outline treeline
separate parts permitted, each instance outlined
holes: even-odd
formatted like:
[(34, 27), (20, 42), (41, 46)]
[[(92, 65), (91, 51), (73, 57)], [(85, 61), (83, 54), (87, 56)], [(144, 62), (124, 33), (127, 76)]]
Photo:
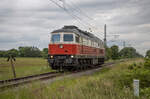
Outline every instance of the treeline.
[[(48, 56), (48, 48), (45, 48), (41, 51), (39, 48), (30, 46), (25, 46), (27, 47), (20, 47), (17, 49), (11, 49), (7, 51), (0, 51), (0, 57), (9, 57), (7, 56), (12, 55), (16, 57), (42, 57), (47, 58)], [(108, 46), (106, 49), (106, 58), (107, 60), (111, 59), (115, 60), (116, 59), (129, 58), (144, 57), (138, 53), (135, 48), (131, 47), (126, 47), (120, 50), (119, 51), (119, 47), (115, 45), (109, 48)], [(146, 57), (149, 57), (150, 59), (150, 49), (148, 52), (147, 50)]]
[(122, 49), (119, 51), (119, 47), (116, 45), (113, 46), (109, 48), (108, 46), (106, 49), (106, 58), (107, 60), (111, 59), (116, 60), (117, 59), (130, 58), (143, 57), (143, 56), (138, 53), (135, 48), (131, 47), (126, 47)]
[(0, 51), (0, 57), (9, 57), (7, 56), (12, 55), (16, 57), (42, 57), (47, 58), (48, 54), (48, 48), (44, 48), (42, 51), (38, 48), (36, 47), (32, 47), (29, 46), (25, 47), (20, 47), (17, 49), (11, 49), (7, 51)]

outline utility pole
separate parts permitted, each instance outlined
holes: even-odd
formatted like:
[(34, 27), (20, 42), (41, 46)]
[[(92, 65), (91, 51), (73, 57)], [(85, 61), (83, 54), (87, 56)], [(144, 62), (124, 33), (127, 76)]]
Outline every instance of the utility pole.
[(14, 65), (13, 61), (17, 61), (16, 60), (13, 56), (14, 55), (11, 55), (9, 56), (7, 61), (11, 61), (10, 62), (12, 69), (14, 77), (15, 78), (16, 78), (16, 74)]
[(123, 46), (125, 49), (126, 45), (126, 42), (124, 40), (123, 42)]
[(105, 49), (107, 47), (107, 43), (106, 34), (106, 25), (105, 23), (104, 30), (104, 43)]

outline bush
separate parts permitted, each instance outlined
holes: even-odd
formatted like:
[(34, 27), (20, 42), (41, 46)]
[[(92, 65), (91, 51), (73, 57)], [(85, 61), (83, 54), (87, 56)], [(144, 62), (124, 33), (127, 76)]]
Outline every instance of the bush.
[(117, 82), (119, 86), (119, 87), (124, 88), (124, 87), (128, 88), (132, 88), (132, 84), (133, 80), (134, 76), (133, 78), (133, 73), (129, 72), (125, 72), (121, 73), (120, 77), (116, 79), (119, 80)]
[(143, 64), (142, 63), (138, 64), (134, 63), (128, 66), (129, 71), (130, 70), (135, 70), (139, 68), (141, 68), (141, 67)]
[(149, 69), (150, 69), (150, 59), (145, 59), (144, 68)]
[(144, 69), (139, 69), (134, 72), (136, 73), (133, 73), (133, 77), (136, 79), (139, 79), (140, 81), (140, 88), (145, 88), (150, 87), (150, 70)]
[[(128, 66), (128, 70), (121, 73), (119, 78), (115, 78), (118, 80), (117, 82), (120, 87), (123, 88), (125, 87), (130, 88), (132, 89), (133, 87), (133, 79), (139, 79), (140, 81), (140, 87), (141, 91), (140, 89), (140, 94), (145, 96), (150, 97), (150, 59), (146, 59), (144, 63), (145, 64), (137, 64), (133, 63), (133, 64)], [(144, 65), (142, 68), (141, 65)]]
[[(141, 88), (150, 87), (150, 70), (149, 70), (142, 68), (134, 68), (134, 70), (132, 65), (131, 67), (130, 65), (130, 71), (125, 72), (120, 75), (121, 76), (119, 80), (119, 83), (121, 87), (125, 87), (123, 86), (132, 88), (133, 79), (139, 79), (140, 81), (140, 86)], [(131, 68), (133, 69), (132, 71)]]
[(129, 65), (128, 69), (131, 70), (135, 69), (134, 68), (134, 66), (133, 65)]
[(150, 99), (150, 87), (148, 88), (141, 89), (141, 95), (143, 95), (147, 97), (149, 98), (147, 99)]

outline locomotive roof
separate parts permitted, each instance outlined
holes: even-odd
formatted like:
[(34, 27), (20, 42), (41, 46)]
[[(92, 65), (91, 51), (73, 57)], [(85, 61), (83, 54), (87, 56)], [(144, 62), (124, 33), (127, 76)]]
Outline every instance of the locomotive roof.
[(65, 32), (72, 32), (77, 34), (88, 39), (94, 40), (94, 41), (98, 42), (102, 42), (102, 40), (101, 40), (97, 37), (90, 33), (86, 31), (84, 31), (75, 26), (71, 25), (72, 26), (64, 26), (63, 28), (56, 30), (55, 30), (51, 33)]

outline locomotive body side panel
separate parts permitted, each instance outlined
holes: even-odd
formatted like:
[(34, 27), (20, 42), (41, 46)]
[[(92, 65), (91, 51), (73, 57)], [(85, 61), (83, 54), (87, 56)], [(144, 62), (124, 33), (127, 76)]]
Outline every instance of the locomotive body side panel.
[[(75, 44), (49, 44), (49, 54), (52, 55), (82, 55), (97, 56), (104, 56), (104, 49), (96, 48), (83, 45)], [(63, 46), (62, 47), (62, 48), (59, 47)]]
[[(49, 54), (54, 55), (73, 55), (77, 54), (77, 45), (75, 44), (50, 44), (49, 47)], [(63, 48), (60, 48), (61, 47)]]

